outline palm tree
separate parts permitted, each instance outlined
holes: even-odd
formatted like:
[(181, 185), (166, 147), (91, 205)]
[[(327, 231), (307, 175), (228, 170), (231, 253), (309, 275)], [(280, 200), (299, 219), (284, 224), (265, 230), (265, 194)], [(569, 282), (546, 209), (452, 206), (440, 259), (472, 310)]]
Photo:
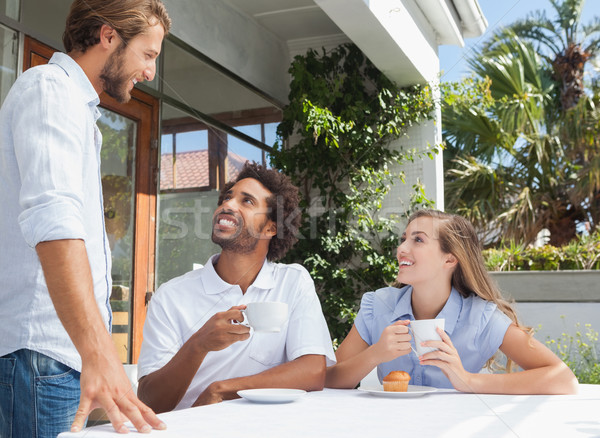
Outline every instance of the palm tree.
[(512, 238), (529, 244), (543, 227), (551, 231), (551, 244), (566, 243), (576, 235), (578, 224), (588, 221), (594, 226), (600, 220), (600, 114), (597, 109), (598, 87), (593, 83), (585, 91), (583, 77), (586, 63), (597, 51), (598, 24), (584, 27), (579, 24), (583, 0), (551, 1), (560, 16), (554, 21), (547, 20), (542, 12), (497, 32), (481, 53), (470, 61), (473, 78), (446, 91), (442, 125), (447, 148), (445, 153), (447, 173), (447, 208), (468, 217), (478, 225), (488, 244)]
[(536, 50), (553, 68), (556, 80), (561, 84), (560, 91), (560, 99), (563, 110), (567, 110), (575, 106), (584, 93), (584, 72), (587, 61), (596, 57), (600, 48), (600, 20), (597, 16), (592, 23), (585, 25), (581, 23), (581, 18), (585, 0), (549, 0), (556, 13), (556, 18), (551, 19), (546, 16), (545, 11), (536, 11), (524, 20), (519, 20), (511, 25), (500, 29), (484, 48), (484, 52), (488, 52), (498, 45), (512, 39), (515, 35), (527, 42), (532, 43)]

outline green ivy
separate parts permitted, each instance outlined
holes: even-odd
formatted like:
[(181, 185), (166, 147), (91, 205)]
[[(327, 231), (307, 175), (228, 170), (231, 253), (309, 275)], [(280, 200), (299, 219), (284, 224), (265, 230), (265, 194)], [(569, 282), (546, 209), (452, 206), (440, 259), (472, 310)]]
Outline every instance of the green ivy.
[(347, 44), (328, 52), (311, 50), (302, 56), (296, 56), (289, 70), (291, 77), (289, 104), (283, 111), (283, 120), (278, 128), (278, 141), (274, 147), (271, 164), (290, 176), (301, 192), (303, 217), (299, 241), (286, 257), (285, 261), (302, 263), (312, 274), (333, 339), (343, 339), (351, 327), (364, 292), (377, 289), (394, 280), (397, 270), (395, 251), (398, 240), (398, 221), (416, 206), (432, 206), (419, 183), (414, 186), (414, 195), (408, 205), (398, 205), (393, 214), (381, 214), (383, 202), (393, 183), (404, 183), (404, 173), (390, 170), (438, 152), (435, 147), (417, 153), (415, 149), (397, 150), (390, 148), (390, 142), (404, 135), (408, 127), (430, 118), (435, 109), (430, 87), (399, 88), (375, 67), (355, 45)]

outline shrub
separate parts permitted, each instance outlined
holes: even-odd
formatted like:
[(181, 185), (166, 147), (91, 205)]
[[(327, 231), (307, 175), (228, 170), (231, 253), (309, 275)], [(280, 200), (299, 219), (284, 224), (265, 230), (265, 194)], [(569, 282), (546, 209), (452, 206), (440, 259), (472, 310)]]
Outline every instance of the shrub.
[(533, 270), (540, 271), (563, 270), (572, 270), (576, 269), (583, 270), (600, 270), (600, 228), (587, 236), (579, 236), (564, 246), (558, 247), (547, 245), (540, 247), (527, 247), (511, 242), (507, 245), (503, 245), (499, 248), (491, 248), (483, 250), (483, 256), (489, 271), (524, 271)]
[(577, 323), (575, 327), (577, 328), (575, 335), (564, 333), (556, 340), (550, 339), (546, 343), (569, 367), (577, 377), (580, 383), (595, 384), (600, 384), (600, 363), (598, 363), (598, 354), (597, 350), (598, 332), (591, 327), (591, 324), (584, 324), (585, 330), (583, 334), (580, 330), (581, 324)]

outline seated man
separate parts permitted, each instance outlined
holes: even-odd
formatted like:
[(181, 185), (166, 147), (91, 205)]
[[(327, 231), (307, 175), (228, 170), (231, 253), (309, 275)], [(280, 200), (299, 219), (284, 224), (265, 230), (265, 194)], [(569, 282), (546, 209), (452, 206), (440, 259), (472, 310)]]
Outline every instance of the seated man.
[[(272, 263), (282, 257), (297, 240), (295, 236), (300, 220), (297, 189), (287, 177), (276, 171), (256, 164), (246, 163), (236, 181), (228, 183), (221, 192), (213, 220), (212, 240), (222, 248), (221, 253), (211, 257), (203, 268), (188, 273), (163, 284), (150, 302), (138, 366), (140, 376), (138, 396), (157, 412), (215, 403), (237, 397), (237, 390), (256, 388), (275, 387), (321, 390), (324, 386), (326, 367), (335, 363), (331, 340), (311, 276), (302, 266)], [(244, 319), (241, 311), (247, 302), (276, 301), (288, 303), (289, 312), (287, 321), (279, 333), (251, 332), (248, 327), (235, 323)]]

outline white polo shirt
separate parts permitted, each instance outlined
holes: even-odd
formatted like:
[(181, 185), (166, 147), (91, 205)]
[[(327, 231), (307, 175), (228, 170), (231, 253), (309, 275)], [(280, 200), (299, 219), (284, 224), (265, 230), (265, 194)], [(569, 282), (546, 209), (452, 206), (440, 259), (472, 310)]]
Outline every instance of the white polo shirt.
[(249, 340), (237, 342), (220, 351), (209, 352), (198, 370), (185, 395), (175, 409), (189, 408), (210, 383), (217, 381), (257, 374), (307, 354), (326, 356), (327, 367), (336, 363), (330, 336), (312, 280), (307, 270), (298, 264), (287, 265), (265, 261), (255, 281), (243, 295), (239, 286), (226, 283), (216, 273), (213, 264), (220, 255), (213, 255), (203, 268), (189, 272), (162, 285), (151, 300), (144, 328), (144, 337), (138, 364), (140, 378), (161, 368), (168, 363), (185, 342), (216, 313), (228, 310), (234, 306), (260, 301), (277, 301), (288, 303), (289, 317), (280, 333), (256, 333), (252, 331)]

